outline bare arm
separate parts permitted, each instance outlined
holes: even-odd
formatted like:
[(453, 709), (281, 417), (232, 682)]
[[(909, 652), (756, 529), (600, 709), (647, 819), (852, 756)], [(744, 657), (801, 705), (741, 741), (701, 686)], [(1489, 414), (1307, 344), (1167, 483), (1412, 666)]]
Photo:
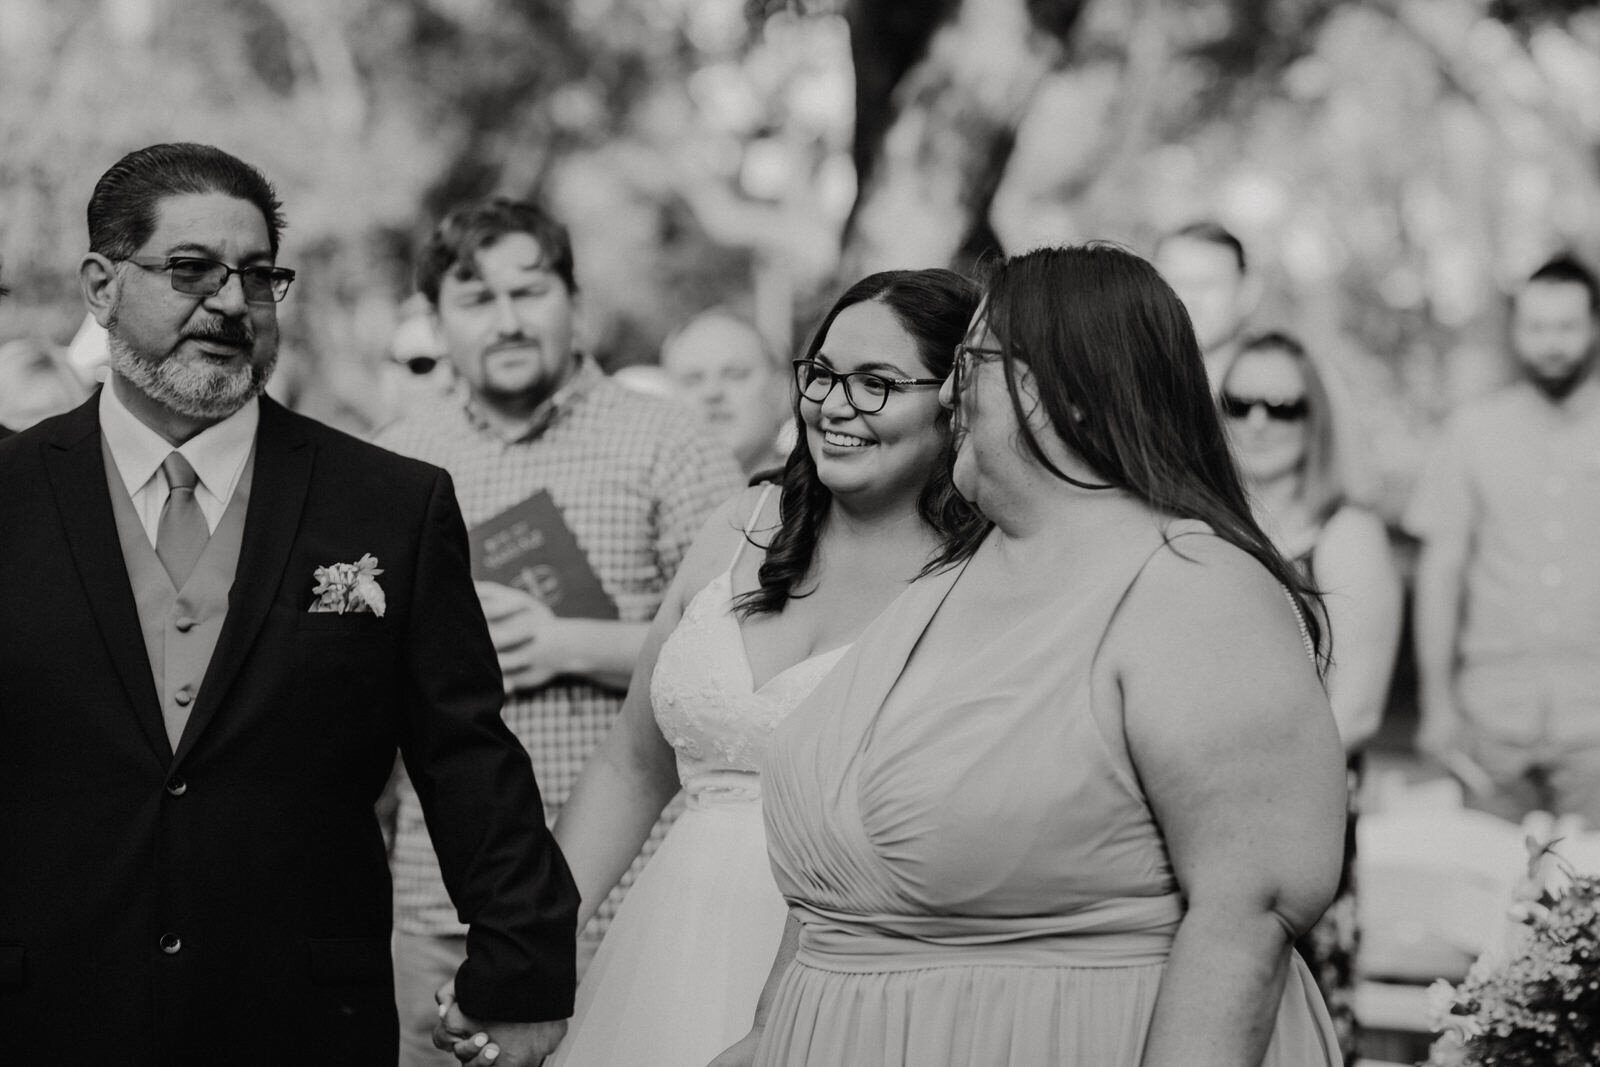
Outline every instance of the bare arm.
[(792, 912), (787, 918), (777, 954), (757, 1003), (752, 1029), (745, 1037), (715, 1058), (708, 1067), (748, 1067), (752, 1064), (781, 980), (797, 952), (801, 925)]
[(1345, 751), (1359, 749), (1378, 730), (1388, 693), (1401, 630), (1402, 589), (1382, 522), (1373, 513), (1347, 506), (1330, 519), (1312, 559), (1317, 580), (1323, 589), (1329, 630), (1332, 637), (1333, 663), (1326, 680), (1329, 698)]
[(1333, 896), (1340, 865), (1345, 797), (1343, 759), (1331, 713), (1281, 590), (1254, 561), (1214, 538), (1184, 538), (1177, 544), (1188, 560), (1166, 550), (1149, 564), (1113, 625), (1096, 671), (1096, 699), (1121, 700), (1129, 748), (1168, 851), (1186, 905), (1158, 995), (1142, 1067), (1240, 1067), (1260, 1063), (1270, 1039), (1282, 997), (1292, 939), (1312, 923)]
[(1422, 752), (1439, 758), (1455, 749), (1462, 724), (1454, 697), (1454, 676), (1461, 615), (1462, 587), (1468, 554), (1466, 539), (1440, 536), (1425, 541), (1418, 561), (1414, 595), (1414, 640), (1419, 679), (1420, 717), (1417, 745)]
[(582, 897), (577, 921), (581, 930), (636, 856), (665, 805), (679, 789), (674, 754), (655, 721), (649, 686), (663, 643), (679, 623), (689, 600), (726, 565), (737, 544), (744, 509), (754, 502), (743, 493), (712, 516), (688, 552), (643, 643), (621, 711), (602, 743), (586, 764), (558, 818), (554, 831)]

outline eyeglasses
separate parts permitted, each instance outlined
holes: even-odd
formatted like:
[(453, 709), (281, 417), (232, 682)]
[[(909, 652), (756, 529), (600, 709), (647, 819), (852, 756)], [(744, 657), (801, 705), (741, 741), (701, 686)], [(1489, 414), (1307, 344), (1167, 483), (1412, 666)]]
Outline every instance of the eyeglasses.
[(964, 343), (956, 345), (953, 363), (953, 376), (952, 391), (959, 398), (974, 366), (980, 363), (1003, 357), (1004, 353), (1002, 349), (973, 346)]
[(389, 356), (390, 362), (405, 368), (413, 375), (422, 376), (430, 374), (436, 369), (441, 361), (436, 357), (423, 355), (405, 358)]
[(169, 257), (165, 259), (142, 259), (129, 257), (125, 260), (147, 271), (168, 273), (173, 290), (190, 296), (209, 297), (220, 291), (226, 285), (230, 275), (238, 274), (244, 299), (247, 303), (268, 304), (282, 301), (296, 275), (292, 269), (259, 265), (232, 267), (217, 261), (200, 257)]
[(1267, 418), (1276, 422), (1297, 422), (1307, 418), (1310, 408), (1308, 400), (1303, 397), (1294, 400), (1279, 402), (1270, 401), (1263, 398), (1246, 398), (1224, 393), (1220, 399), (1221, 410), (1229, 419), (1242, 420), (1247, 419), (1256, 407), (1261, 407)]
[(800, 359), (793, 361), (796, 382), (802, 397), (819, 404), (826, 400), (837, 383), (843, 386), (846, 402), (860, 413), (867, 414), (877, 413), (883, 409), (890, 394), (910, 386), (943, 385), (943, 378), (893, 378), (863, 371), (840, 373), (816, 361)]

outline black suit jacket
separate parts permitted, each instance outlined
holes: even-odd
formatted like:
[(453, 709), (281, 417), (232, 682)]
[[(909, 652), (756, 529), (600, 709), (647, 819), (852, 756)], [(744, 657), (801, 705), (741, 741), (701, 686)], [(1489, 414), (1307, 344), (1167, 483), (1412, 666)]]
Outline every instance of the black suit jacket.
[[(0, 1060), (65, 1064), (394, 1064), (397, 1028), (390, 957), (391, 892), (383, 840), (373, 811), (399, 746), (422, 802), (452, 896), (472, 931), (457, 990), (464, 1008), (486, 1019), (551, 1019), (571, 1014), (576, 890), (547, 828), (528, 757), (500, 719), (501, 683), (493, 648), (470, 578), (466, 536), (448, 474), (341, 434), (263, 399), (243, 543), (226, 622), (176, 754), (166, 737), (108, 494), (95, 399), (0, 445), (0, 1035)], [(386, 615), (309, 613), (315, 567), (377, 557)]]

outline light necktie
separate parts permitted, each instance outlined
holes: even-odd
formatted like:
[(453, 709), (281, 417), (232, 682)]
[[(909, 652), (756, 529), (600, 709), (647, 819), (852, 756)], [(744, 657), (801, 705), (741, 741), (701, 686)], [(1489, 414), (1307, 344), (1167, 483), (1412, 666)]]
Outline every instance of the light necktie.
[(198, 476), (188, 461), (176, 450), (163, 461), (161, 468), (169, 487), (168, 497), (161, 513), (157, 533), (156, 552), (176, 588), (181, 589), (194, 568), (210, 536), (208, 524), (195, 496)]

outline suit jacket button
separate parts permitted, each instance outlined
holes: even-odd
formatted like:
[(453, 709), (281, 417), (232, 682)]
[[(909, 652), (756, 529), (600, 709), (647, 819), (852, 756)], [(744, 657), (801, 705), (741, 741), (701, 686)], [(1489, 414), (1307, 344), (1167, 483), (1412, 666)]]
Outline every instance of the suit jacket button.
[(167, 933), (161, 936), (159, 943), (162, 952), (169, 955), (174, 955), (181, 951), (182, 945), (181, 938), (172, 933)]
[(196, 625), (196, 621), (193, 617), (185, 615), (176, 619), (174, 625), (180, 632), (187, 633)]
[(174, 797), (181, 797), (187, 792), (187, 784), (182, 778), (174, 777), (167, 782), (165, 789), (168, 794)]
[(174, 701), (180, 706), (185, 707), (189, 705), (194, 697), (189, 687), (185, 686), (177, 690), (174, 694)]

